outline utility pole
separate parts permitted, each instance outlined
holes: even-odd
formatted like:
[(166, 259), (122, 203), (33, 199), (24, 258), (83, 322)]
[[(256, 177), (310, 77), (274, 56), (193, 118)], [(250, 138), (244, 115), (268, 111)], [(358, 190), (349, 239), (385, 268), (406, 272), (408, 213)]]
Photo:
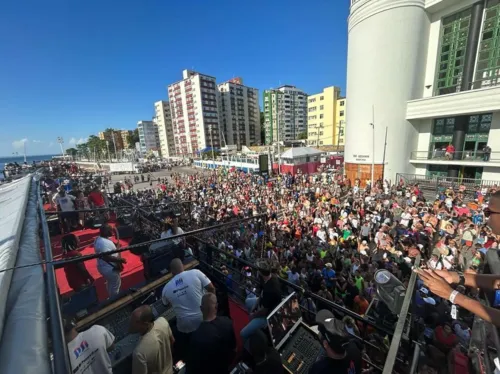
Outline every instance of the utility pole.
[(27, 161), (26, 154), (26, 141), (23, 142), (24, 152), (24, 163), (28, 162)]
[(109, 142), (107, 139), (106, 142), (107, 150), (109, 162), (111, 162), (111, 157), (109, 149)]

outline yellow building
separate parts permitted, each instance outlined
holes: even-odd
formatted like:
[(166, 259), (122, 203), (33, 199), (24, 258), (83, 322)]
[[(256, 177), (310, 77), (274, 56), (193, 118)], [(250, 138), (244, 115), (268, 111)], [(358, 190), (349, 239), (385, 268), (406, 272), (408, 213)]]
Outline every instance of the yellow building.
[(339, 103), (340, 89), (339, 87), (331, 86), (326, 88), (320, 93), (308, 96), (308, 137), (307, 144), (313, 146), (336, 145), (336, 141), (338, 132), (337, 125), (337, 119), (338, 111), (337, 107)]
[(335, 136), (334, 145), (343, 147), (345, 144), (345, 125), (346, 127), (345, 118), (346, 108), (347, 102), (345, 97), (339, 97), (337, 100), (336, 111), (336, 115)]

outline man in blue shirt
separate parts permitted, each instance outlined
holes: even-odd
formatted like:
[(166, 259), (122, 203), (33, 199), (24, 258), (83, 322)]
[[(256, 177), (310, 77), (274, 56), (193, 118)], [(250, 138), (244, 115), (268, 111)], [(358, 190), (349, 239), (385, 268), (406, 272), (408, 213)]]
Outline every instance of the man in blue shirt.
[(331, 289), (335, 286), (336, 274), (335, 270), (332, 269), (332, 264), (330, 263), (326, 263), (325, 266), (322, 271), (322, 275), (324, 280), (325, 280), (327, 288)]

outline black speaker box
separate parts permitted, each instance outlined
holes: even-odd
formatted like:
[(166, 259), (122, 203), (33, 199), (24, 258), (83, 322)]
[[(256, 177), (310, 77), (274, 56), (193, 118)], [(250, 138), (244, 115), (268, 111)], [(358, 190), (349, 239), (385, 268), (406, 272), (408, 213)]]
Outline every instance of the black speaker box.
[(121, 226), (118, 226), (117, 228), (118, 234), (120, 239), (128, 238), (132, 238), (134, 235), (134, 229), (133, 225), (125, 225)]

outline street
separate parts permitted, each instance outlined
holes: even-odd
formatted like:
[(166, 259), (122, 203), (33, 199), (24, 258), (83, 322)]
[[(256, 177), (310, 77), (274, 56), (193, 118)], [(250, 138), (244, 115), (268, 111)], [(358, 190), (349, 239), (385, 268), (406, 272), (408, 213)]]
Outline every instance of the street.
[[(153, 188), (156, 188), (157, 180), (158, 177), (162, 178), (169, 177), (174, 173), (177, 173), (191, 175), (201, 172), (204, 173), (208, 173), (208, 170), (204, 169), (196, 168), (192, 168), (188, 166), (179, 166), (174, 168), (170, 171), (164, 169), (151, 173), (153, 177)], [(117, 182), (122, 181), (126, 178), (125, 177), (133, 179), (136, 176), (141, 176), (141, 174), (123, 174), (119, 175), (112, 175), (111, 178), (112, 184)], [(145, 182), (134, 183), (134, 190), (141, 190), (146, 188), (150, 188), (149, 182), (145, 181)], [(143, 173), (144, 177), (147, 178), (148, 173)], [(170, 177), (166, 182), (171, 182)], [(110, 188), (112, 187), (110, 184)]]

